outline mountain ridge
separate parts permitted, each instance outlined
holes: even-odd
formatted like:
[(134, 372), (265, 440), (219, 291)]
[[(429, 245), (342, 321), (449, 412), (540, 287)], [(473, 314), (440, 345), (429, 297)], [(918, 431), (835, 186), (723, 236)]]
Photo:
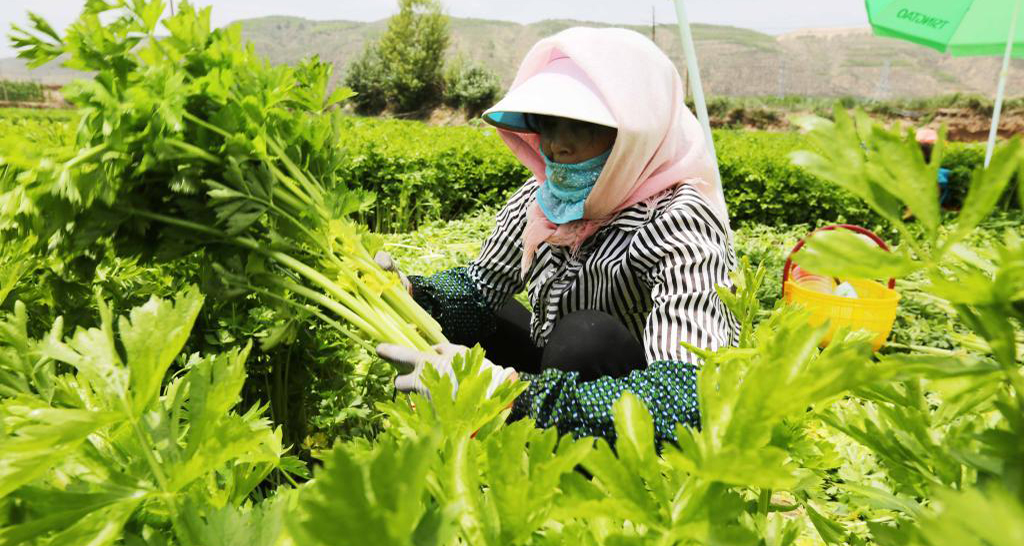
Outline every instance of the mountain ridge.
[[(702, 79), (709, 96), (783, 96), (852, 97), (882, 99), (923, 97), (954, 93), (994, 94), (1001, 61), (995, 58), (953, 58), (917, 45), (873, 36), (869, 29), (803, 29), (776, 36), (738, 27), (698, 24), (693, 26)], [(520, 60), (537, 40), (566, 28), (579, 25), (600, 27), (623, 26), (651, 36), (683, 72), (686, 65), (675, 24), (651, 26), (615, 25), (574, 20), (548, 20), (527, 24), (505, 21), (451, 17), (450, 57), (459, 56), (483, 64), (496, 73), (504, 85), (510, 84)], [(315, 53), (336, 65), (336, 82), (342, 78), (347, 65), (361, 53), (365, 45), (385, 31), (387, 20), (365, 22), (338, 20), (320, 22), (287, 15), (240, 20), (245, 38), (274, 63), (290, 63)], [(33, 79), (46, 83), (66, 83), (78, 73), (52, 65), (30, 72), (16, 59), (0, 59), (0, 79)], [(1024, 95), (1024, 61), (1015, 61), (1007, 89), (1009, 96)]]

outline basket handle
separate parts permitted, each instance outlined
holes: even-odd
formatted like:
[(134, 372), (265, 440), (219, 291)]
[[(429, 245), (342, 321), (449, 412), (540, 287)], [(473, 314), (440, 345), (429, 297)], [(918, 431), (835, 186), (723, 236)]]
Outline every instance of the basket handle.
[[(805, 245), (806, 239), (812, 236), (819, 231), (830, 231), (842, 228), (866, 236), (874, 242), (881, 248), (886, 251), (890, 251), (888, 245), (879, 237), (871, 231), (859, 226), (847, 224), (836, 224), (827, 226), (817, 229), (796, 244), (787, 257), (783, 271), (782, 284), (784, 292), (789, 277), (792, 266), (792, 256), (800, 250)], [(890, 278), (888, 284), (889, 289), (895, 288), (895, 278)]]

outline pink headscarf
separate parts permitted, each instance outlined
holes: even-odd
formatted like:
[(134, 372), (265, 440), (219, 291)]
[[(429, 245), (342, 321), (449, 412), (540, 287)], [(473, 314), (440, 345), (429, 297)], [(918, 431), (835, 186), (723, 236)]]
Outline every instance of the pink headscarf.
[[(571, 28), (538, 42), (526, 56), (512, 85), (514, 89), (540, 71), (553, 59), (568, 57), (590, 78), (618, 125), (618, 133), (611, 155), (585, 204), (584, 219), (559, 226), (549, 221), (536, 202), (531, 205), (524, 234), (523, 275), (527, 272), (541, 242), (577, 249), (601, 227), (613, 219), (618, 212), (682, 183), (693, 184), (711, 204), (724, 224), (728, 225), (727, 211), (716, 183), (715, 167), (700, 124), (685, 105), (682, 80), (673, 63), (654, 43), (639, 33), (624, 29)], [(499, 134), (519, 160), (543, 183), (545, 179), (545, 164), (538, 150), (539, 137), (535, 134), (499, 130)]]

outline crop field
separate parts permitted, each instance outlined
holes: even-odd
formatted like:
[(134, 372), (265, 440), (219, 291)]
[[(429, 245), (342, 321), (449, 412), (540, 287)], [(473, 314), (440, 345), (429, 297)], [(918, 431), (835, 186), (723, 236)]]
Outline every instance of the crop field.
[[(434, 397), (395, 393), (393, 367), (373, 354), (380, 341), (426, 349), (445, 340), (443, 331), (372, 255), (386, 249), (408, 274), (425, 275), (464, 265), (476, 256), (502, 203), (528, 176), (491, 130), (349, 116), (335, 106), (350, 98), (344, 89), (328, 92), (332, 69), (316, 60), (274, 68), (245, 48), (236, 29), (211, 30), (208, 17), (185, 5), (166, 24), (171, 37), (156, 41), (157, 3), (142, 2), (73, 27), (59, 44), (42, 27), (22, 41), (38, 59), (65, 54), (97, 75), (67, 88), (74, 111), (0, 110), (0, 546), (5, 545), (647, 545), (910, 545), (1018, 546), (1024, 542), (1024, 186), (1024, 151), (1017, 140), (1003, 143), (986, 170), (977, 145), (939, 146), (926, 164), (911, 134), (838, 107), (826, 118), (803, 119), (801, 133), (719, 130), (715, 134), (740, 267), (734, 274), (736, 292), (719, 291), (743, 327), (739, 345), (705, 353), (699, 376), (701, 427), (677, 426), (677, 442), (656, 445), (648, 408), (629, 392), (614, 405), (614, 439), (562, 436), (527, 419), (507, 423), (509, 405), (526, 385), (510, 381), (487, 396), (480, 349), (455, 361), (458, 390), (433, 371), (424, 375)], [(821, 349), (827, 327), (810, 327), (807, 311), (782, 301), (782, 269), (791, 250), (801, 239), (809, 242), (795, 259), (802, 267), (839, 278), (893, 279), (901, 298), (892, 334), (877, 353), (864, 332), (841, 330)], [(892, 246), (887, 253), (842, 230), (810, 233), (835, 222), (870, 228)], [(934, 181), (940, 164), (952, 170), (950, 201), (940, 207)]]

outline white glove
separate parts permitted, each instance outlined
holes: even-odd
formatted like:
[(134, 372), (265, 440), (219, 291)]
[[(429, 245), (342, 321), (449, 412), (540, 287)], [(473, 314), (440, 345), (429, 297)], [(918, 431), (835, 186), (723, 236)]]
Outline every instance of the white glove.
[(403, 286), (411, 296), (413, 292), (413, 287), (407, 276), (400, 271), (389, 253), (385, 251), (378, 251), (374, 258), (376, 264), (386, 271), (395, 273), (398, 275)]
[[(447, 343), (434, 346), (435, 353), (422, 352), (408, 347), (390, 344), (381, 344), (377, 346), (376, 351), (379, 357), (393, 364), (402, 374), (395, 378), (395, 388), (402, 392), (416, 392), (429, 397), (430, 393), (420, 378), (427, 363), (433, 366), (440, 374), (450, 376), (453, 386), (453, 395), (457, 392), (458, 384), (451, 363), (455, 356), (467, 352), (468, 347)], [(489, 368), (492, 373), (491, 381), (486, 393), (487, 397), (491, 396), (496, 388), (505, 381), (517, 377), (514, 369), (498, 366), (485, 359), (480, 369), (481, 373)]]

